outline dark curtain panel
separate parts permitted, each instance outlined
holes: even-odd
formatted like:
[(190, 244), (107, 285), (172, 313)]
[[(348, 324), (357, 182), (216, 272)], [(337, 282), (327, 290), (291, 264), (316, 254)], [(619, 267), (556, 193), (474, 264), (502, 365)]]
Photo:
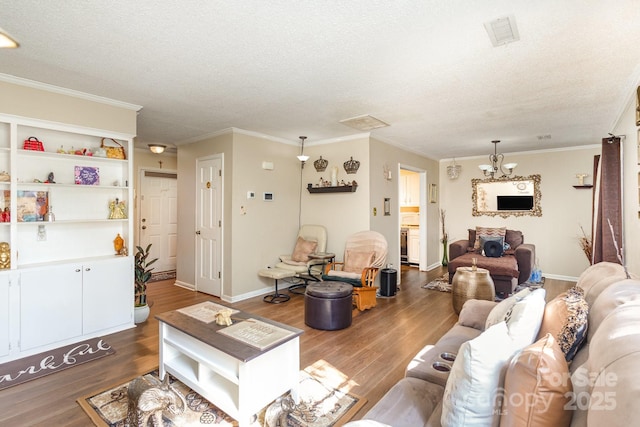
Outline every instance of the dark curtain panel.
[[(595, 156), (594, 163), (594, 182), (592, 236), (593, 248), (592, 252), (593, 264), (603, 261), (621, 263), (618, 257), (618, 251), (622, 246), (622, 196), (621, 173), (621, 149), (620, 138), (603, 138), (601, 156)], [(613, 229), (613, 235), (609, 223), (610, 222)], [(614, 243), (614, 238), (618, 246)]]

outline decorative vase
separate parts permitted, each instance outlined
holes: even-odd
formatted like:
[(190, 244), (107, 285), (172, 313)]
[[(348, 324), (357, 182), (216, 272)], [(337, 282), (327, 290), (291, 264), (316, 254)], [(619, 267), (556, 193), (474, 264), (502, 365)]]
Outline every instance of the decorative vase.
[(443, 255), (441, 263), (443, 267), (448, 265), (448, 249), (447, 240), (444, 240), (443, 243)]
[(331, 173), (331, 185), (332, 187), (336, 187), (337, 185), (337, 177), (338, 169), (337, 167), (333, 167)]
[(124, 239), (120, 236), (119, 232), (113, 242), (114, 244), (114, 248), (116, 252), (118, 255), (122, 253), (122, 250), (124, 246)]
[(150, 309), (148, 305), (144, 304), (146, 305), (139, 306), (135, 306), (134, 309), (134, 323), (137, 324), (145, 322), (147, 320), (150, 313)]

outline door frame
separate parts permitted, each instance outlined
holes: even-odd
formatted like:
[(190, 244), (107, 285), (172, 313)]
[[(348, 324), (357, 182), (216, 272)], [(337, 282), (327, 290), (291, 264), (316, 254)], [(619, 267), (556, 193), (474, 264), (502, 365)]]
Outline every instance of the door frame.
[[(225, 215), (225, 190), (224, 153), (212, 154), (195, 158), (194, 173), (198, 174), (199, 162), (209, 160), (220, 159), (220, 219), (222, 226), (220, 232), (220, 295), (218, 296), (222, 301), (225, 294), (225, 263), (224, 249), (225, 245), (224, 240), (226, 226)], [(193, 244), (194, 255), (197, 256), (198, 245), (195, 226), (197, 226), (197, 200), (195, 200), (194, 207), (194, 215), (193, 220), (194, 228), (192, 232), (194, 237)], [(193, 263), (194, 272), (194, 290), (198, 292), (197, 277), (197, 261)], [(197, 195), (198, 191), (197, 184), (197, 176), (194, 182), (193, 192)]]
[[(427, 205), (428, 201), (427, 192), (427, 171), (417, 167), (402, 163), (398, 163), (398, 168), (396, 174), (398, 176), (397, 187), (398, 201), (400, 194), (400, 169), (418, 173), (419, 175), (419, 187), (420, 200), (419, 204), (420, 214), (419, 218), (420, 240), (419, 271), (427, 271), (427, 214)], [(399, 233), (401, 225), (400, 205), (398, 203), (398, 222), (397, 227)], [(398, 256), (398, 260), (400, 260), (400, 243), (398, 238), (397, 246)]]

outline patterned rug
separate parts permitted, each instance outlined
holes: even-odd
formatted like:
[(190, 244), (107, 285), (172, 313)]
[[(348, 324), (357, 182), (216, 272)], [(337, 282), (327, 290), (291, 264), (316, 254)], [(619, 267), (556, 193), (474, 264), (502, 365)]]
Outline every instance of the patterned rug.
[[(350, 384), (341, 379), (339, 384), (327, 380), (327, 376), (318, 376), (306, 371), (300, 371), (300, 402), (287, 417), (287, 427), (297, 427), (304, 426), (313, 427), (340, 426), (349, 421), (354, 414), (366, 403), (366, 399), (343, 390), (344, 386)], [(237, 422), (180, 381), (170, 375), (170, 387), (187, 403), (182, 414), (173, 414), (166, 410), (162, 413), (164, 426), (193, 427), (214, 424), (221, 426), (238, 426)], [(97, 427), (125, 427), (128, 403), (127, 388), (131, 381), (97, 392), (76, 400)], [(251, 427), (267, 426), (265, 418), (274, 412), (270, 404), (257, 415)], [(158, 369), (144, 375), (158, 379)]]
[(100, 338), (96, 338), (77, 343), (27, 357), (9, 362), (0, 365), (0, 390), (57, 372), (115, 353), (111, 347)]
[(422, 286), (422, 288), (441, 291), (442, 292), (452, 292), (452, 285), (448, 282), (449, 274), (448, 272), (442, 276), (437, 278), (426, 284)]

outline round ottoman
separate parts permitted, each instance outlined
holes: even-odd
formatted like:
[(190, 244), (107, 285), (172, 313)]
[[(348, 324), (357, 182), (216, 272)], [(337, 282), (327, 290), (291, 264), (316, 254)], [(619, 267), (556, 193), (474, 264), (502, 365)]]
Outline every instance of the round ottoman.
[(490, 275), (488, 270), (480, 268), (468, 267), (458, 267), (452, 281), (452, 300), (454, 311), (459, 314), (464, 304), (467, 300), (474, 299), (495, 301), (495, 290), (494, 283)]
[(352, 293), (353, 287), (349, 284), (331, 281), (326, 281), (308, 284), (305, 294), (305, 324), (315, 329), (326, 330), (337, 330), (346, 328), (350, 326), (352, 322)]

